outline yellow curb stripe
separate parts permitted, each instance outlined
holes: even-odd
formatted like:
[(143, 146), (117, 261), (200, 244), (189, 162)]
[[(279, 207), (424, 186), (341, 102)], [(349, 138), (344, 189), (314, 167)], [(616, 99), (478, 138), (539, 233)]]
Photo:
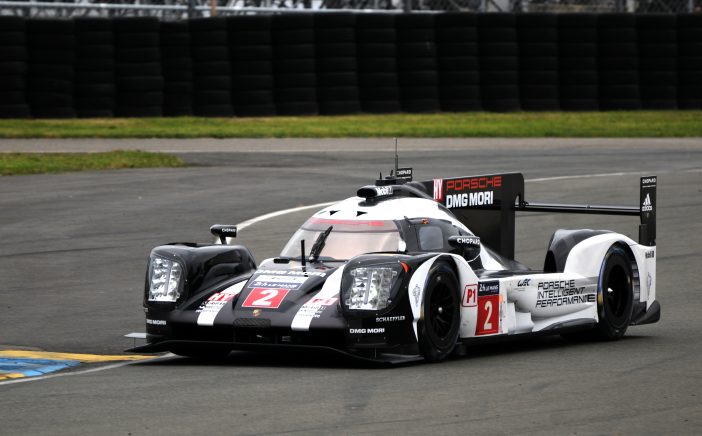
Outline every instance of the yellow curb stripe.
[(153, 356), (135, 355), (106, 355), (84, 354), (50, 352), (38, 351), (16, 350), (0, 350), (0, 357), (11, 358), (25, 358), (36, 359), (59, 360), (75, 360), (86, 363), (110, 362), (115, 361), (135, 361), (153, 358)]
[(25, 377), (25, 375), (20, 373), (0, 373), (0, 381), (10, 379), (16, 379)]

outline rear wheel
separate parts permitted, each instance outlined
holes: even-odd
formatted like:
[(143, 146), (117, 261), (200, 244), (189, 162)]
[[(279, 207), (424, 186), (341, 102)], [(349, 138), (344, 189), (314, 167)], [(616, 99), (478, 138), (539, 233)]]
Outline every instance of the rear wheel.
[(633, 305), (633, 277), (631, 262), (626, 252), (620, 246), (614, 246), (606, 253), (601, 270), (598, 289), (598, 309), (599, 321), (593, 333), (600, 339), (609, 340), (615, 340), (620, 338), (624, 335), (631, 320)]
[(423, 305), (423, 315), (418, 323), (420, 353), (427, 361), (436, 362), (443, 360), (450, 355), (457, 343), (460, 321), (460, 304), (458, 281), (452, 268), (444, 262), (439, 262), (430, 271), (426, 286)]
[(617, 340), (624, 335), (631, 321), (633, 306), (633, 277), (631, 261), (627, 253), (622, 247), (615, 245), (610, 248), (605, 256), (601, 267), (598, 285), (598, 292), (597, 299), (599, 320), (596, 326), (591, 330), (583, 332), (572, 332), (561, 334), (565, 338), (571, 340)]

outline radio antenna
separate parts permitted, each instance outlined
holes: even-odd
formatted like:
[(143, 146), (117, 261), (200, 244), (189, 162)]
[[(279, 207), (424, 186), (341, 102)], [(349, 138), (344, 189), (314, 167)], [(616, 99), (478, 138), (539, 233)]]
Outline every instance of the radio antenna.
[(394, 138), (395, 142), (395, 174), (397, 174), (398, 166), (398, 159), (399, 161), (398, 154), (398, 141), (397, 137)]

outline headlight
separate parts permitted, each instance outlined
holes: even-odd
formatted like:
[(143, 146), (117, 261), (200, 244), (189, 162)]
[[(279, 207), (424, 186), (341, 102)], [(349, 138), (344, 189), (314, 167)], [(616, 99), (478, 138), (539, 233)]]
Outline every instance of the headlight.
[(180, 297), (180, 282), (182, 275), (182, 268), (180, 264), (176, 262), (152, 255), (151, 259), (149, 275), (149, 290), (148, 301), (174, 302)]
[(349, 270), (349, 283), (343, 291), (343, 300), (346, 307), (351, 310), (371, 310), (375, 311), (383, 309), (387, 307), (390, 301), (391, 293), (401, 268), (393, 265), (394, 266), (380, 266), (358, 267)]

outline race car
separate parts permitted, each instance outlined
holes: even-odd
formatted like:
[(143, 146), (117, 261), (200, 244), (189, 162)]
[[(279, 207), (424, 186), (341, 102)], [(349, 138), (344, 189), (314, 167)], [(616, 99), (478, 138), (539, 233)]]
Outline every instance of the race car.
[[(143, 301), (146, 314), (146, 344), (129, 350), (133, 352), (171, 352), (186, 356), (225, 356), (233, 350), (325, 350), (379, 362), (442, 361), (455, 352), (464, 354), (467, 344), (529, 336), (556, 334), (612, 340), (622, 337), (631, 325), (654, 323), (660, 319), (660, 306), (656, 299), (656, 176), (641, 177), (639, 207), (530, 203), (525, 200), (524, 177), (519, 173), (496, 174), (413, 181), (411, 168), (396, 168), (391, 174), (357, 190), (357, 195), (317, 211), (294, 233), (277, 258), (266, 259), (257, 265), (250, 251), (244, 246), (230, 244), (237, 232), (236, 226), (216, 225), (210, 229), (217, 239), (213, 244), (173, 243), (154, 248), (149, 257)], [(640, 216), (639, 241), (607, 230), (556, 230), (549, 242), (542, 271), (530, 269), (514, 259), (516, 212), (549, 212)]]

